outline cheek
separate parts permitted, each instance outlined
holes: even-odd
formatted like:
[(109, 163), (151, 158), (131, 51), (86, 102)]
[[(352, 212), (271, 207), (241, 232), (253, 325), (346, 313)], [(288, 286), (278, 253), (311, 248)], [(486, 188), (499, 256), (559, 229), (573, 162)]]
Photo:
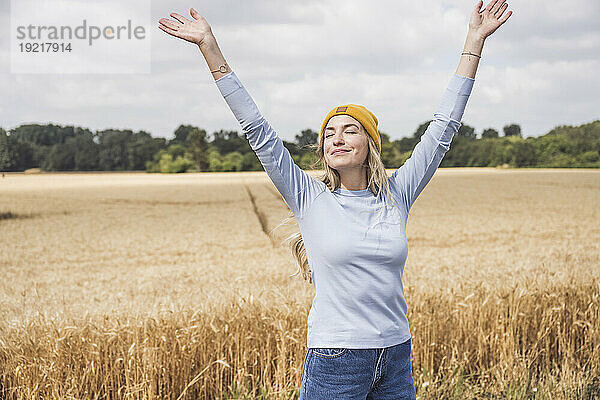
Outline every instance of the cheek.
[(366, 156), (368, 152), (368, 143), (365, 143), (362, 149), (362, 154)]
[(360, 154), (361, 157), (366, 155), (368, 151), (368, 143), (365, 141), (359, 141), (353, 146), (357, 149), (358, 149), (357, 153)]

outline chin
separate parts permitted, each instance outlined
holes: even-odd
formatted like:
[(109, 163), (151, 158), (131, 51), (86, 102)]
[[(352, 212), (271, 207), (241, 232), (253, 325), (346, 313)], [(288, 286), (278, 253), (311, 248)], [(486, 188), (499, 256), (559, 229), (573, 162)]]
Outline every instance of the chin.
[(331, 168), (338, 170), (338, 169), (351, 166), (351, 164), (350, 163), (346, 163), (334, 162), (335, 163), (330, 163), (328, 164), (330, 167)]

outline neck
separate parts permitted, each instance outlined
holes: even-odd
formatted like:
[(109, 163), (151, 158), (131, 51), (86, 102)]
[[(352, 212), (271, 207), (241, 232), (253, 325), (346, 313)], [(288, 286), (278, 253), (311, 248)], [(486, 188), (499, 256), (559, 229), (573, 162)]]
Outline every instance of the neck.
[(365, 166), (356, 167), (341, 169), (337, 170), (340, 176), (340, 182), (341, 180), (340, 188), (347, 190), (362, 190), (367, 188), (367, 170)]

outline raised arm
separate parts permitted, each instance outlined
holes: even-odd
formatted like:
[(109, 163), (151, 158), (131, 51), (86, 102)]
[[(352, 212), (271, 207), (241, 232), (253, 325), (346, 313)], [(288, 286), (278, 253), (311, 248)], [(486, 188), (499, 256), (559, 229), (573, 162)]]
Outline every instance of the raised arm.
[(459, 64), (455, 73), (458, 75), (474, 79), (481, 55), (485, 40), (503, 24), (504, 24), (513, 13), (512, 10), (505, 14), (504, 13), (509, 5), (503, 0), (491, 0), (483, 10), (481, 8), (484, 2), (480, 0), (475, 6), (470, 18), (467, 36)]
[(508, 5), (504, 0), (493, 0), (481, 11), (483, 2), (480, 0), (475, 6), (470, 19), (468, 33), (456, 72), (451, 78), (433, 116), (435, 116), (415, 147), (409, 159), (390, 176), (390, 183), (400, 195), (408, 212), (421, 192), (431, 179), (449, 148), (454, 135), (460, 128), (463, 114), (474, 83), (474, 79), (485, 40), (502, 24), (510, 17), (512, 11), (501, 17)]
[(216, 85), (241, 126), (252, 149), (257, 155), (266, 172), (296, 217), (302, 218), (315, 197), (327, 188), (325, 184), (313, 178), (295, 164), (289, 152), (284, 146), (282, 141), (268, 122), (262, 115), (257, 106), (234, 72), (229, 67), (206, 20), (193, 9), (189, 11), (194, 20), (190, 20), (173, 12), (170, 17), (176, 18), (177, 22), (167, 19), (161, 19), (159, 28), (172, 35), (197, 44), (201, 51), (215, 80)]

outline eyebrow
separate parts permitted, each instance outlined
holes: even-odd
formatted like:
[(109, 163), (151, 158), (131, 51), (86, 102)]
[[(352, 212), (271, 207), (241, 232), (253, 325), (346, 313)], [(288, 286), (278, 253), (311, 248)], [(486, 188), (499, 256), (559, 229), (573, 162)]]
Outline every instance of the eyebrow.
[[(351, 126), (355, 126), (358, 130), (359, 128), (356, 124), (352, 123), (348, 123), (350, 124), (346, 124), (341, 127), (344, 128)], [(328, 127), (324, 130), (328, 130), (332, 129), (335, 130), (335, 128), (333, 127)]]

